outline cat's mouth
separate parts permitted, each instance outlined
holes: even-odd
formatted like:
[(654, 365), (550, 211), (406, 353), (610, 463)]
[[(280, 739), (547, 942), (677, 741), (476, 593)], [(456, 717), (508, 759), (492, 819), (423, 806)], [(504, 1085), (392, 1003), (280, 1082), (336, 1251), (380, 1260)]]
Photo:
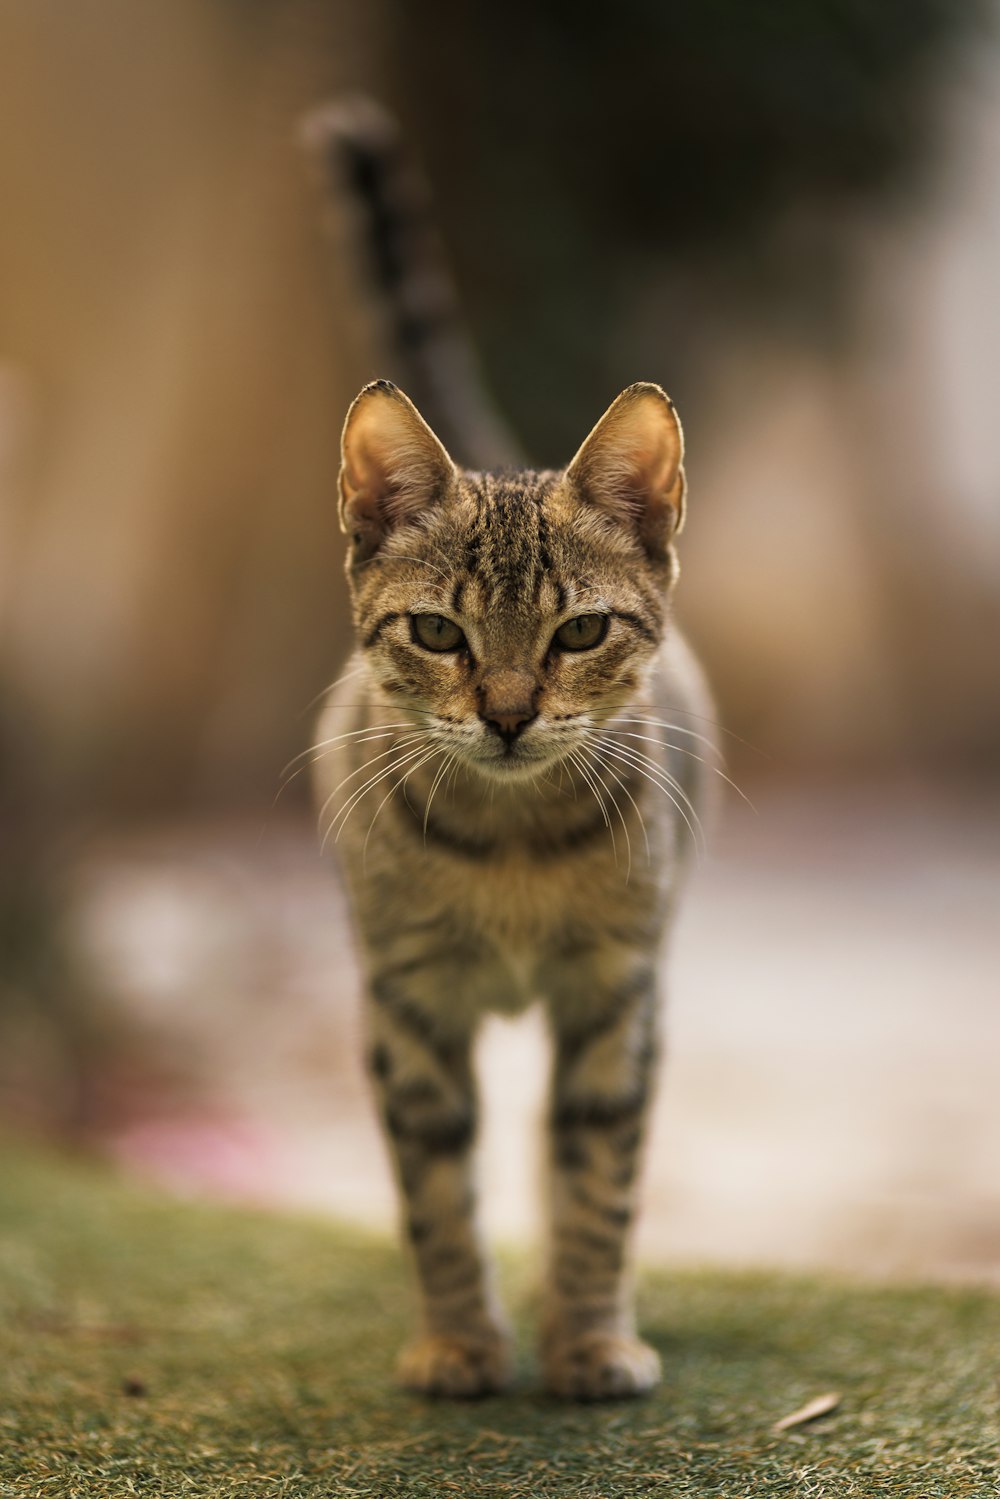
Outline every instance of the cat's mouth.
[(562, 757), (552, 746), (544, 747), (538, 744), (527, 745), (520, 737), (505, 743), (489, 742), (479, 747), (473, 762), (477, 771), (484, 775), (508, 782), (517, 779), (533, 779), (554, 765)]

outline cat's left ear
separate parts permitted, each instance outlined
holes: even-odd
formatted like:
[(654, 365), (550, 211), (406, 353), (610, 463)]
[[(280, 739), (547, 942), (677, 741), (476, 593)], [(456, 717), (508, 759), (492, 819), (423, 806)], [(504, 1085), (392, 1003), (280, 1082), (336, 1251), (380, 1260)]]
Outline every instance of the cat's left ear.
[(391, 531), (412, 521), (427, 507), (444, 497), (456, 479), (456, 469), (444, 447), (405, 394), (389, 381), (379, 380), (365, 387), (350, 407), (343, 431), (340, 479), (340, 517), (342, 529), (352, 537), (354, 561), (372, 555)]
[(683, 467), (684, 444), (681, 424), (672, 403), (660, 385), (644, 382), (631, 385), (615, 400), (583, 444), (567, 469), (567, 476), (582, 499), (637, 532), (647, 552), (654, 558), (665, 558), (672, 538), (680, 531), (684, 521), (686, 484)]

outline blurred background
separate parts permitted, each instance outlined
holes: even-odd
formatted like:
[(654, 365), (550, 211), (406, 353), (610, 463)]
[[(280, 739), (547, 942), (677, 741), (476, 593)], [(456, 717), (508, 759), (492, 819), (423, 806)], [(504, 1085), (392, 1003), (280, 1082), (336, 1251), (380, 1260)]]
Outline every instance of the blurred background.
[[(650, 1255), (982, 1278), (1000, 1274), (1000, 898), (1000, 425), (995, 416), (1000, 338), (1000, 41), (988, 0), (579, 5), (409, 7), (400, 0), (183, 0), (138, 8), (124, 0), (15, 0), (0, 9), (0, 1111), (3, 1127), (99, 1149), (183, 1189), (311, 1204), (389, 1224), (393, 1197), (359, 1066), (357, 982), (338, 889), (318, 858), (303, 777), (275, 801), (282, 765), (311, 741), (311, 700), (337, 673), (349, 646), (334, 491), (342, 413), (363, 381), (385, 374), (404, 380), (364, 291), (348, 214), (328, 205), (298, 142), (302, 112), (328, 97), (365, 90), (392, 107), (429, 178), (459, 290), (494, 398), (540, 466), (564, 463), (617, 391), (638, 378), (663, 382), (685, 418), (692, 495), (677, 608), (715, 683), (730, 772), (756, 808), (731, 797), (681, 923), (671, 974), (669, 1072), (651, 1142), (643, 1248)], [(532, 1135), (545, 1074), (538, 1024), (531, 1019), (485, 1037), (489, 1223), (509, 1239), (534, 1234)]]

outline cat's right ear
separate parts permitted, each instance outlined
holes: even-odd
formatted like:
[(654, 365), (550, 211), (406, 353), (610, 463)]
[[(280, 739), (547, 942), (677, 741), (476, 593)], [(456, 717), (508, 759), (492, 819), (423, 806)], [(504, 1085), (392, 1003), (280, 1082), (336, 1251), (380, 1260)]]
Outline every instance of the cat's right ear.
[(442, 444), (405, 394), (389, 381), (381, 380), (366, 386), (354, 401), (345, 420), (341, 447), (342, 459), (339, 479), (341, 527), (351, 538), (355, 561), (374, 554), (390, 532), (416, 517), (423, 509), (439, 500), (455, 482), (456, 468)]

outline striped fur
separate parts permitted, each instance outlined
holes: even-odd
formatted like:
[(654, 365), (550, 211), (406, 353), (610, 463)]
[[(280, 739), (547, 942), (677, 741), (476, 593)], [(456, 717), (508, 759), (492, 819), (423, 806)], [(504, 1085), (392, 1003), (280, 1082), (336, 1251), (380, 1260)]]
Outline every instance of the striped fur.
[[(636, 385), (616, 400), (565, 471), (518, 469), (519, 451), (486, 400), (427, 206), (427, 190), (402, 151), (396, 125), (366, 99), (321, 109), (306, 126), (330, 182), (362, 210), (366, 257), (391, 343), (434, 433), (395, 385), (378, 381), (360, 394), (345, 422), (340, 501), (357, 648), (319, 723), (313, 764), (323, 842), (340, 852), (367, 974), (368, 1064), (396, 1170), (423, 1306), (423, 1329), (400, 1365), (404, 1383), (432, 1394), (472, 1396), (503, 1388), (511, 1376), (510, 1343), (476, 1228), (471, 1160), (478, 1112), (470, 1050), (483, 1014), (544, 1004), (552, 1037), (550, 1250), (541, 1342), (544, 1379), (554, 1393), (583, 1400), (637, 1394), (655, 1383), (659, 1361), (636, 1334), (626, 1258), (641, 1144), (658, 1046), (657, 998), (661, 948), (696, 831), (709, 703), (699, 672), (667, 612), (685, 496), (680, 423), (658, 386)], [(560, 649), (557, 631), (598, 614), (601, 630), (587, 650)], [(436, 616), (460, 644), (433, 651), (419, 637), (419, 617)], [(489, 473), (457, 466), (450, 455), (492, 467)]]
[[(700, 790), (698, 740), (708, 708), (698, 672), (667, 614), (683, 489), (677, 417), (657, 386), (626, 391), (565, 472), (488, 474), (458, 469), (402, 393), (381, 381), (360, 395), (345, 425), (341, 515), (351, 541), (347, 570), (359, 648), (319, 722), (315, 769), (323, 839), (342, 855), (367, 974), (370, 1067), (405, 1206), (405, 1220), (423, 1296), (424, 1329), (401, 1365), (405, 1382), (432, 1393), (471, 1395), (501, 1388), (510, 1374), (509, 1344), (475, 1228), (470, 1156), (476, 1135), (476, 1097), (470, 1055), (478, 1024), (488, 1010), (515, 1013), (536, 999), (545, 1005), (553, 1038), (551, 1133), (552, 1243), (541, 1355), (548, 1386), (566, 1397), (601, 1398), (645, 1391), (657, 1378), (657, 1357), (635, 1335), (626, 1256), (640, 1146), (657, 1050), (657, 979), (660, 949), (692, 838)], [(607, 635), (591, 650), (558, 649), (555, 632), (568, 620), (605, 615)], [(419, 643), (414, 618), (438, 615), (462, 628), (463, 645), (441, 653)]]

